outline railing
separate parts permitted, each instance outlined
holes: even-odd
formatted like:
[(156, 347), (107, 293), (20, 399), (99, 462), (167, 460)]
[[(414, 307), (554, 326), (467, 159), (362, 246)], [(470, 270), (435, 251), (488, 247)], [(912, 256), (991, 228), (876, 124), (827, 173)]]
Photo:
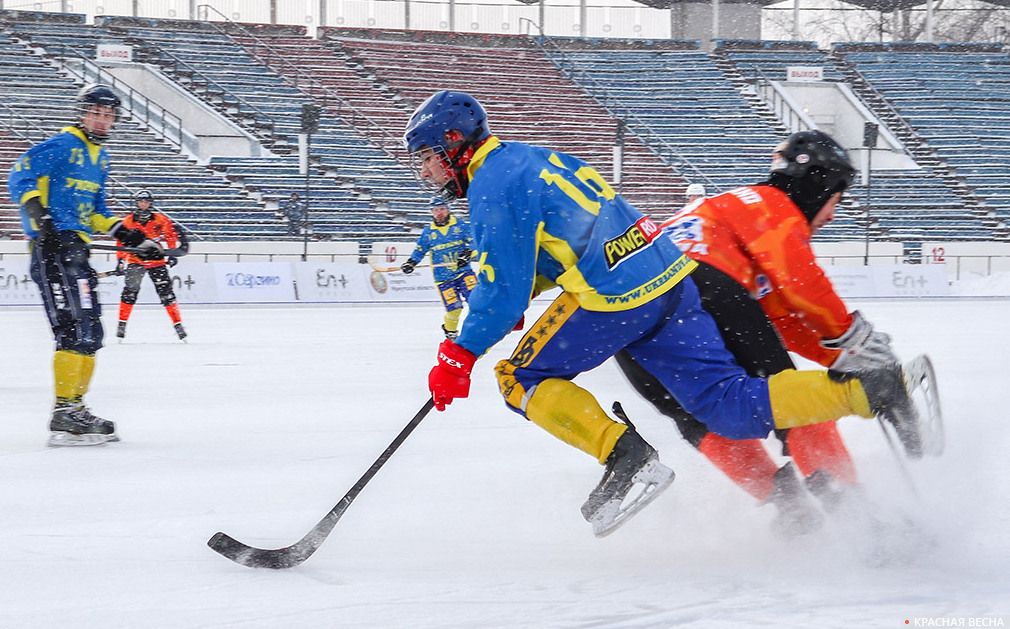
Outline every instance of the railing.
[[(703, 180), (709, 192), (722, 192), (722, 187), (717, 184), (646, 123), (620, 104), (619, 100), (613, 97), (605, 86), (571, 60), (564, 50), (543, 33), (539, 24), (527, 18), (519, 18), (520, 30), (525, 25), (525, 32), (559, 70), (572, 81), (577, 75), (579, 83), (592, 86), (591, 97), (617, 117), (665, 161), (670, 166), (682, 174), (687, 170), (693, 174), (691, 181)], [(529, 34), (532, 27), (540, 34), (535, 37)]]
[(755, 81), (757, 93), (767, 105), (771, 108), (777, 119), (785, 125), (789, 133), (818, 129), (816, 123), (802, 111), (802, 109), (782, 87), (778, 82), (769, 79), (758, 69)]
[[(311, 99), (319, 99), (318, 94), (322, 94), (322, 108), (332, 109), (337, 116), (353, 127), (366, 126), (382, 138), (384, 143), (375, 145), (390, 158), (402, 163), (407, 160), (402, 150), (402, 141), (391, 134), (381, 125), (365, 114), (331, 88), (287, 59), (286, 55), (240, 24), (235, 22), (211, 5), (203, 4), (197, 7), (198, 18), (208, 24), (217, 31), (234, 41), (233, 34), (208, 18), (211, 11), (231, 27), (257, 43), (252, 50), (242, 45), (254, 58), (266, 67), (274, 67), (271, 61), (280, 63), (294, 74), (293, 81), (289, 73), (279, 74), (281, 78), (293, 83), (294, 87), (305, 92)], [(265, 59), (256, 52), (262, 48), (270, 55)]]
[[(241, 113), (243, 108), (255, 116), (264, 119), (271, 133), (276, 126), (276, 123), (272, 116), (229, 90), (201, 72), (188, 63), (180, 59), (168, 51), (145, 40), (134, 40), (141, 49), (150, 51), (159, 58), (159, 63), (163, 63), (177, 75), (187, 74), (193, 83), (202, 83), (208, 92), (212, 87), (226, 105), (230, 103), (238, 106)], [(254, 133), (258, 131), (252, 124)]]
[[(128, 110), (133, 118), (177, 148), (182, 148), (184, 140), (184, 132), (181, 118), (157, 104), (108, 71), (102, 68), (92, 61), (62, 46), (60, 55), (56, 57), (66, 69), (84, 83), (102, 83), (110, 86), (121, 96), (124, 108)], [(80, 68), (75, 67), (67, 61), (71, 59), (80, 63)]]

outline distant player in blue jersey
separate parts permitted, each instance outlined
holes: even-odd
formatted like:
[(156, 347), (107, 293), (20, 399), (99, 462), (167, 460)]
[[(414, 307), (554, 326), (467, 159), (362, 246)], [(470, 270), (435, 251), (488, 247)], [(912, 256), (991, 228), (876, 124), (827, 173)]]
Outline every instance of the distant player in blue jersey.
[(471, 291), (476, 284), (476, 278), (469, 264), (472, 251), (472, 241), (470, 225), (464, 218), (458, 218), (451, 213), (448, 203), (443, 198), (435, 198), (429, 203), (433, 221), (424, 227), (417, 241), (414, 251), (401, 267), (403, 273), (410, 274), (430, 250), (435, 285), (446, 309), (442, 329), (447, 339), (456, 338), (464, 301), (468, 301)]
[[(593, 168), (572, 156), (516, 142), (504, 142), (490, 133), (485, 109), (471, 95), (440, 90), (414, 111), (405, 131), (405, 144), (419, 177), (446, 198), (468, 198), (479, 280), (470, 297), (469, 312), (456, 339), (442, 341), (428, 383), (437, 409), (468, 395), (474, 361), (513, 329), (537, 291), (560, 285), (562, 292), (524, 336), (510, 358), (499, 362), (494, 369), (506, 406), (606, 465), (604, 476), (581, 509), (597, 535), (607, 535), (653, 499), (672, 482), (674, 474), (630, 424), (612, 420), (590, 393), (570, 381), (580, 373), (596, 367), (624, 348), (712, 431), (733, 438), (764, 437), (773, 429), (816, 423), (848, 415), (871, 416), (870, 403), (859, 381), (832, 382), (824, 372), (786, 370), (768, 378), (749, 377), (725, 347), (713, 319), (702, 309), (697, 290), (688, 275), (697, 265), (659, 232), (658, 226), (622, 198)], [(625, 501), (636, 484), (641, 491)]]
[(160, 247), (147, 239), (141, 231), (124, 227), (122, 221), (112, 216), (106, 204), (105, 187), (109, 171), (109, 157), (103, 145), (118, 117), (120, 100), (108, 86), (86, 86), (79, 97), (79, 122), (26, 151), (12, 166), (8, 183), (11, 199), (20, 206), (24, 231), (30, 238), (30, 273), (39, 288), (55, 340), (53, 367), (56, 398), (50, 421), (50, 445), (95, 445), (118, 440), (114, 423), (93, 415), (83, 401), (94, 369), (96, 352), (102, 347), (104, 334), (97, 292), (97, 277), (88, 260), (91, 236), (94, 231), (107, 232), (125, 244), (153, 257), (159, 255)]

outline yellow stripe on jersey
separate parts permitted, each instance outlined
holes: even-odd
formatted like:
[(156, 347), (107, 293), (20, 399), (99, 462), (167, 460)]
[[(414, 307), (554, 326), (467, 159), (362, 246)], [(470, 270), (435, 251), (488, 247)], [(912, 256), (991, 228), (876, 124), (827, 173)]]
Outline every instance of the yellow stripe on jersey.
[(513, 378), (516, 369), (528, 365), (538, 354), (560, 328), (577, 310), (579, 306), (573, 295), (563, 292), (551, 305), (523, 337), (510, 358), (499, 362), (495, 370), (501, 393), (509, 405), (520, 410), (524, 410), (527, 402), (525, 388)]
[(591, 311), (610, 312), (629, 310), (648, 302), (671, 290), (697, 267), (697, 263), (686, 256), (681, 256), (660, 275), (652, 280), (621, 295), (600, 295), (591, 288), (576, 265), (571, 267), (557, 278), (557, 282), (564, 290), (575, 294), (581, 307)]

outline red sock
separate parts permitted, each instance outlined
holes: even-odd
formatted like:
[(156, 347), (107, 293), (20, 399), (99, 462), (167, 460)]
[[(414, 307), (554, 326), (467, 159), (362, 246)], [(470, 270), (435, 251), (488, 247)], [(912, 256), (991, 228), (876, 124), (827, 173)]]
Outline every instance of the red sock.
[(841, 483), (852, 485), (858, 482), (854, 464), (838, 432), (835, 421), (816, 424), (790, 429), (787, 437), (788, 449), (800, 472), (805, 477), (818, 470), (822, 470)]
[(765, 500), (773, 489), (773, 479), (778, 468), (768, 454), (759, 440), (733, 440), (708, 432), (697, 447), (705, 456), (739, 486), (759, 500)]
[(181, 323), (181, 314), (179, 308), (177, 304), (173, 303), (165, 306), (165, 308), (173, 324)]
[(120, 302), (119, 309), (119, 321), (126, 322), (129, 318), (132, 312), (134, 305), (123, 302)]

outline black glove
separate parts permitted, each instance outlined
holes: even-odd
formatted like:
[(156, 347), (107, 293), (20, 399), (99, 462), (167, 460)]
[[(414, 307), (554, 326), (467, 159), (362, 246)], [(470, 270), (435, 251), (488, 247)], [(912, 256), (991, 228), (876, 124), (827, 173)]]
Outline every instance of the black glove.
[(39, 223), (36, 238), (37, 246), (41, 249), (43, 256), (46, 260), (53, 260), (58, 257), (61, 247), (61, 242), (59, 238), (59, 233), (56, 229), (52, 220), (49, 216), (45, 216)]
[(37, 227), (35, 239), (35, 244), (42, 252), (45, 260), (54, 260), (58, 256), (61, 246), (58, 232), (47, 210), (43, 208), (39, 199), (35, 197), (27, 201), (24, 205), (25, 210), (35, 223)]
[(405, 274), (409, 274), (413, 272), (416, 265), (416, 263), (409, 259), (401, 265), (400, 270)]
[(145, 240), (136, 247), (137, 249), (136, 254), (140, 259), (149, 261), (156, 260), (161, 260), (165, 258), (164, 251), (162, 247), (157, 243), (151, 240)]
[(167, 264), (169, 267), (173, 267), (178, 263), (178, 259), (176, 257), (172, 256), (168, 256), (166, 259)]
[(121, 258), (117, 261), (117, 265), (114, 271), (114, 275), (125, 275), (126, 269), (126, 264), (125, 259)]
[(456, 271), (459, 271), (469, 267), (470, 261), (473, 252), (469, 249), (462, 250), (457, 259)]
[(147, 236), (141, 230), (126, 228), (121, 220), (113, 226), (109, 233), (112, 237), (118, 240), (128, 247), (137, 247), (147, 240)]

